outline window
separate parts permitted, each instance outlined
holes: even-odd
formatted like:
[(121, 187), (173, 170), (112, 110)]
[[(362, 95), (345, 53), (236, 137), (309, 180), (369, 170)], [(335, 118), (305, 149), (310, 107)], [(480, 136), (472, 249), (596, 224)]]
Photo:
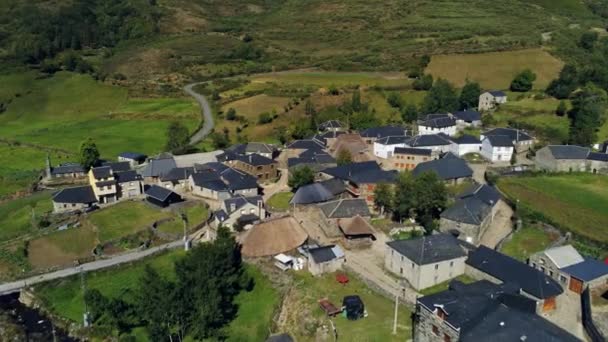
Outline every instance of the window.
[(439, 336), (439, 328), (437, 326), (433, 325), (432, 328), (433, 335), (434, 334), (437, 336)]
[(451, 337), (447, 334), (444, 333), (444, 342), (451, 342)]
[(445, 319), (447, 315), (446, 314), (442, 309), (437, 309), (437, 316), (443, 320)]
[(257, 170), (262, 170), (262, 166), (257, 166)]
[(401, 257), (401, 261), (403, 262), (404, 261), (404, 257), (402, 255)]
[(532, 264), (531, 264), (533, 268), (537, 268), (537, 264), (533, 262)]
[(415, 265), (412, 261), (411, 266), (413, 269), (415, 266)]
[(567, 281), (567, 277), (566, 277), (562, 275), (560, 275), (559, 278), (560, 282), (565, 284)]
[(554, 276), (554, 273), (551, 269), (549, 272), (549, 276), (552, 277)]
[(400, 274), (403, 274), (403, 269), (404, 268), (400, 267)]
[(450, 263), (450, 267), (453, 267), (454, 263), (452, 260)]
[(438, 270), (439, 264), (435, 264), (435, 270)]

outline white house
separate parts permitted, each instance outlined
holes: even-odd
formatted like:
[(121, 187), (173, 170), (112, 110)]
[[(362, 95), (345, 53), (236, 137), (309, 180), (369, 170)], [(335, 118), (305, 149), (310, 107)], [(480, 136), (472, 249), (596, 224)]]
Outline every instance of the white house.
[(388, 159), (392, 157), (394, 153), (394, 149), (398, 147), (407, 147), (407, 142), (411, 137), (405, 136), (390, 136), (378, 139), (374, 142), (374, 155), (381, 158)]
[(447, 136), (443, 134), (430, 134), (428, 135), (420, 135), (410, 138), (407, 142), (407, 147), (418, 148), (434, 151), (433, 152), (434, 155), (447, 152), (453, 152), (455, 147), (455, 143)]
[(214, 213), (215, 218), (214, 223), (218, 226), (221, 224), (232, 229), (235, 225), (243, 226), (257, 222), (266, 218), (266, 212), (262, 196), (253, 196), (247, 197), (240, 195), (222, 201), (222, 208)]
[(481, 118), (481, 113), (471, 110), (466, 110), (464, 111), (458, 111), (453, 113), (452, 115), (456, 120), (457, 127), (478, 127), (482, 125)]
[(425, 135), (442, 133), (449, 136), (453, 136), (457, 134), (457, 129), (456, 120), (449, 114), (428, 114), (425, 119), (418, 122), (418, 135)]
[(514, 150), (514, 146), (511, 140), (508, 136), (494, 135), (494, 136), (486, 136), (482, 142), (481, 155), (492, 162), (503, 161), (510, 161)]
[(488, 91), (481, 94), (479, 98), (478, 110), (482, 111), (489, 110), (495, 108), (497, 104), (502, 104), (507, 102), (507, 94), (502, 91)]
[(462, 156), (466, 154), (473, 153), (480, 153), (482, 144), (480, 140), (474, 136), (468, 135), (463, 135), (459, 137), (451, 139), (454, 143), (452, 152), (458, 156)]

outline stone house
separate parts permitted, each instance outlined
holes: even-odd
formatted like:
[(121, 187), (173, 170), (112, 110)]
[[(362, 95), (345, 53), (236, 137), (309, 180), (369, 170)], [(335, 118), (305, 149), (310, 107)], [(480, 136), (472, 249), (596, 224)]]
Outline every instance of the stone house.
[(515, 152), (519, 153), (527, 151), (534, 146), (535, 140), (530, 134), (525, 131), (520, 129), (506, 128), (496, 128), (491, 130), (484, 132), (480, 134), (480, 140), (483, 141), (487, 137), (493, 135), (506, 136), (510, 138), (513, 144)]
[(250, 154), (243, 156), (236, 156), (232, 159), (226, 161), (225, 165), (247, 173), (262, 181), (269, 181), (277, 179), (279, 175), (278, 163), (272, 159), (256, 154)]
[(143, 154), (134, 152), (124, 152), (119, 154), (117, 160), (120, 162), (127, 162), (129, 163), (131, 168), (133, 168), (145, 162), (147, 158), (147, 156)]
[(461, 129), (467, 127), (479, 127), (482, 125), (481, 118), (481, 113), (473, 110), (466, 110), (464, 111), (459, 111), (452, 113), (452, 117), (456, 120), (457, 129)]
[(233, 159), (235, 159), (229, 155), (238, 155), (243, 156), (255, 154), (271, 159), (274, 159), (278, 156), (279, 152), (276, 146), (269, 144), (257, 142), (251, 142), (243, 144), (237, 144), (230, 147), (225, 150), (223, 154), (218, 155), (218, 160), (223, 161)]
[(440, 231), (458, 236), (458, 238), (472, 244), (478, 244), (481, 238), (489, 226), (490, 226), (497, 211), (497, 204), (502, 199), (497, 190), (487, 185), (474, 185), (458, 196), (454, 204), (445, 210), (440, 215)]
[(575, 293), (580, 294), (587, 288), (593, 288), (608, 284), (608, 265), (600, 261), (589, 258), (586, 259), (580, 255), (576, 249), (570, 245), (565, 245), (548, 249), (534, 254), (529, 258), (528, 263), (530, 266), (542, 272), (560, 283), (562, 287), (566, 288)]
[(91, 186), (87, 185), (88, 186), (83, 186), (67, 188), (62, 189), (55, 193), (52, 198), (53, 206), (53, 211), (56, 213), (64, 213), (69, 212), (82, 211), (92, 207), (93, 205), (97, 203), (97, 198)]
[(542, 148), (536, 152), (535, 161), (536, 167), (541, 170), (556, 172), (591, 172), (595, 173), (599, 172), (603, 173), (608, 172), (608, 154), (593, 152), (588, 148), (574, 145), (550, 145)]
[(415, 176), (427, 172), (434, 172), (444, 181), (449, 184), (458, 184), (471, 179), (473, 175), (473, 171), (463, 159), (457, 157), (450, 153), (446, 153), (442, 158), (418, 164), (412, 171)]
[(519, 294), (517, 288), (506, 284), (498, 285), (486, 280), (479, 281), (469, 284), (454, 280), (450, 284), (447, 290), (422, 297), (417, 299), (415, 312), (413, 342), (498, 341), (562, 341), (575, 342), (577, 338), (558, 326), (535, 314), (535, 302)]
[(202, 165), (200, 169), (189, 177), (189, 187), (192, 194), (200, 197), (223, 201), (233, 196), (240, 195), (247, 197), (258, 195), (259, 190), (259, 186), (256, 178), (244, 172), (230, 168), (220, 163), (210, 163)]
[(311, 248), (307, 250), (308, 258), (308, 271), (314, 276), (318, 276), (323, 274), (336, 272), (341, 269), (345, 261), (345, 256), (343, 251), (338, 245), (330, 245), (326, 246)]
[(514, 146), (512, 142), (508, 136), (495, 135), (491, 135), (486, 137), (482, 140), (481, 149), (481, 155), (486, 159), (492, 162), (509, 162), (511, 159), (514, 152)]
[(330, 155), (326, 152), (322, 150), (314, 150), (310, 149), (303, 152), (296, 157), (288, 158), (287, 161), (287, 166), (290, 173), (295, 168), (302, 166), (307, 166), (313, 170), (313, 171), (318, 172), (324, 169), (337, 166), (335, 158)]
[(77, 163), (63, 163), (56, 167), (52, 167), (50, 158), (47, 154), (46, 162), (45, 175), (47, 179), (68, 178), (79, 178), (84, 177), (87, 175), (85, 170), (81, 164)]
[(381, 158), (385, 159), (389, 159), (393, 156), (395, 148), (404, 147), (408, 146), (407, 143), (410, 137), (406, 136), (390, 136), (382, 138), (376, 140), (373, 145), (373, 152), (375, 156)]
[(189, 185), (189, 179), (192, 174), (196, 172), (194, 167), (176, 167), (171, 170), (167, 173), (160, 176), (157, 183), (158, 185), (176, 192), (181, 193), (188, 191)]
[(393, 156), (383, 163), (383, 168), (389, 170), (395, 170), (400, 171), (413, 170), (418, 164), (429, 161), (433, 159), (433, 151), (429, 149), (416, 148), (406, 147), (398, 147), (394, 149)]
[(328, 202), (320, 203), (317, 206), (319, 215), (316, 220), (327, 236), (337, 240), (345, 237), (339, 227), (339, 222), (343, 219), (349, 219), (356, 216), (361, 216), (362, 218), (369, 219), (371, 215), (368, 205), (363, 199), (339, 199)]
[(502, 91), (488, 91), (481, 94), (479, 98), (478, 110), (485, 111), (493, 109), (497, 107), (497, 105), (507, 103), (507, 94)]
[(114, 176), (111, 166), (101, 166), (101, 167), (90, 168), (88, 175), (90, 184), (97, 199), (100, 204), (111, 203), (118, 201), (118, 192), (117, 181)]
[(419, 120), (417, 124), (418, 131), (418, 135), (440, 134), (444, 134), (448, 136), (454, 136), (457, 132), (457, 128), (456, 121), (451, 114), (428, 114), (424, 120)]
[(358, 214), (349, 218), (341, 218), (337, 220), (337, 225), (343, 236), (343, 243), (348, 249), (369, 247), (376, 239), (374, 230), (368, 220)]
[(224, 200), (220, 209), (214, 213), (214, 224), (217, 226), (222, 225), (232, 229), (237, 225), (238, 226), (243, 227), (248, 224), (252, 224), (261, 220), (265, 219), (267, 215), (262, 196), (255, 196), (247, 197), (240, 195)]
[(441, 283), (458, 276), (464, 274), (465, 270), (466, 251), (461, 246), (457, 239), (448, 234), (437, 234), (414, 239), (402, 240), (398, 240), (387, 242), (387, 247), (385, 251), (385, 265), (386, 269), (400, 277), (405, 278), (412, 287), (417, 290), (421, 290)]
[(125, 171), (116, 172), (114, 175), (117, 182), (118, 192), (118, 199), (128, 199), (140, 196), (143, 194), (143, 181), (142, 177), (133, 170), (129, 170)]
[(153, 184), (157, 183), (160, 178), (161, 177), (169, 173), (173, 169), (178, 167), (175, 161), (172, 156), (168, 156), (164, 155), (154, 159), (150, 159), (140, 172), (141, 176), (143, 177), (145, 182)]
[(321, 172), (324, 177), (331, 177), (343, 180), (345, 183), (347, 191), (351, 193), (353, 197), (361, 198), (365, 200), (369, 206), (374, 206), (374, 191), (377, 185), (381, 183), (394, 184), (398, 177), (397, 171), (388, 171), (384, 170), (374, 161), (365, 162), (353, 163), (326, 169)]
[(365, 129), (359, 132), (360, 135), (363, 139), (367, 145), (373, 145), (374, 142), (379, 139), (391, 136), (403, 136), (407, 135), (406, 129), (402, 127), (396, 126), (392, 126), (382, 126)]

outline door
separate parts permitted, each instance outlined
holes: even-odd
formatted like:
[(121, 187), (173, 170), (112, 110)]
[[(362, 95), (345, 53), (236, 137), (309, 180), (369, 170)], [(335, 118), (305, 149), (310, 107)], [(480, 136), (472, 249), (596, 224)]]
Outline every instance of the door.
[(546, 312), (554, 310), (556, 307), (556, 299), (555, 297), (551, 297), (544, 300), (543, 307), (543, 312)]
[(583, 282), (580, 280), (573, 277), (570, 278), (569, 289), (573, 292), (580, 294), (583, 292)]

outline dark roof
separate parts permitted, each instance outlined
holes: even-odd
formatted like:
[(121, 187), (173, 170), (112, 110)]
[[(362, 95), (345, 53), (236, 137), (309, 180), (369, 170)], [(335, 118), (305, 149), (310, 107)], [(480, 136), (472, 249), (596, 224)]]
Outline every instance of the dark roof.
[[(224, 205), (228, 213), (231, 214), (247, 204), (252, 204), (257, 207), (259, 201), (263, 202), (262, 196), (253, 196), (247, 197), (240, 195), (224, 200)], [(232, 205), (234, 205), (234, 210), (232, 210)]]
[(93, 176), (97, 179), (108, 178), (112, 176), (112, 169), (108, 166), (102, 166), (100, 167), (96, 167), (92, 169)]
[(334, 195), (338, 195), (343, 193), (346, 191), (346, 187), (343, 181), (339, 179), (333, 178), (332, 179), (321, 181), (320, 184)]
[(514, 142), (533, 140), (533, 139), (528, 133), (524, 131), (519, 129), (507, 128), (496, 128), (489, 131), (482, 133), (483, 136), (498, 135), (506, 135)]
[(492, 91), (488, 91), (492, 96), (497, 97), (503, 97), (507, 96), (505, 92), (498, 90), (494, 90)]
[(173, 169), (177, 167), (175, 160), (171, 157), (167, 158), (157, 159), (151, 159), (149, 162), (141, 172), (142, 177), (159, 177), (169, 172)]
[(405, 240), (398, 240), (387, 242), (388, 246), (418, 265), (425, 265), (458, 258), (466, 256), (466, 253), (460, 245), (455, 237), (449, 234), (435, 234), (437, 235), (424, 236), (420, 238)]
[(589, 258), (584, 261), (561, 269), (560, 270), (573, 276), (585, 282), (591, 281), (598, 278), (605, 276), (608, 272), (608, 265), (601, 261)]
[(78, 163), (65, 163), (53, 168), (52, 167), (51, 174), (56, 175), (70, 173), (84, 173), (85, 171), (83, 167)]
[(321, 150), (307, 150), (302, 153), (296, 158), (288, 158), (288, 167), (290, 168), (299, 165), (311, 165), (316, 164), (323, 168), (323, 165), (327, 166), (332, 164), (336, 164), (336, 160), (330, 155), (326, 152)]
[(434, 172), (443, 180), (449, 180), (470, 177), (474, 174), (472, 170), (462, 158), (442, 158), (442, 159), (434, 160), (418, 164), (413, 170), (413, 174), (416, 175), (429, 171)]
[(275, 146), (270, 144), (263, 143), (257, 142), (251, 142), (244, 144), (237, 144), (227, 148), (225, 152), (230, 152), (234, 154), (241, 155), (252, 153), (273, 153), (277, 150)]
[(290, 201), (291, 204), (308, 204), (325, 202), (334, 199), (335, 195), (332, 193), (320, 183), (312, 183), (298, 188), (296, 192)]
[(112, 170), (112, 172), (117, 172), (130, 170), (131, 166), (129, 162), (125, 161), (126, 162), (106, 162), (102, 163), (102, 166), (109, 166)]
[(308, 252), (312, 258), (316, 263), (321, 263), (330, 261), (336, 258), (337, 257), (334, 253), (332, 249), (336, 246), (334, 245), (328, 245), (330, 246), (326, 246), (308, 249)]
[(337, 120), (330, 120), (320, 124), (318, 128), (321, 130), (324, 130), (332, 128), (341, 128), (343, 127), (341, 123)]
[(381, 138), (389, 136), (395, 136), (406, 135), (406, 131), (403, 127), (393, 126), (382, 126), (380, 127), (376, 127), (365, 129), (360, 132), (360, 136), (366, 138)]
[(477, 225), (481, 224), (486, 217), (490, 214), (492, 206), (475, 197), (466, 197), (468, 198), (461, 199), (457, 201), (451, 206), (445, 210), (440, 214), (441, 218), (447, 219), (453, 221), (468, 224)]
[(608, 154), (604, 153), (592, 152), (590, 152), (587, 157), (588, 160), (592, 160), (599, 161), (608, 162)]
[(419, 135), (411, 138), (407, 143), (410, 147), (418, 147), (439, 146), (449, 145), (452, 143), (447, 136), (440, 134), (429, 134), (427, 135)]
[(394, 183), (398, 180), (399, 172), (395, 170), (388, 170), (390, 171), (382, 170), (369, 170), (371, 171), (360, 172), (352, 175), (348, 180), (356, 184), (367, 184), (390, 183)]
[(164, 182), (164, 181), (168, 181), (175, 182), (181, 180), (185, 180), (187, 179), (195, 172), (194, 167), (176, 167), (160, 177), (160, 180)]
[(398, 176), (398, 172), (394, 171), (386, 171), (380, 168), (380, 167), (376, 161), (368, 161), (366, 162), (352, 163), (336, 167), (328, 168), (322, 171), (324, 173), (343, 180), (347, 180), (357, 184), (371, 184), (385, 182), (390, 183), (395, 182)]
[(145, 194), (149, 197), (153, 198), (162, 202), (166, 201), (170, 196), (174, 194), (177, 195), (177, 194), (170, 190), (160, 186), (156, 185), (151, 185), (145, 192)]
[(394, 150), (394, 154), (405, 154), (414, 155), (431, 156), (432, 152), (433, 151), (429, 149), (415, 148), (408, 148), (396, 147)]
[(141, 176), (138, 174), (133, 170), (127, 170), (129, 171), (116, 172), (115, 174), (116, 180), (117, 178), (118, 183), (123, 183), (128, 182), (137, 181), (141, 180)]
[(441, 310), (446, 313), (445, 319), (448, 324), (460, 331), (460, 340), (465, 341), (556, 341), (578, 341), (575, 337), (535, 313), (536, 304), (530, 299), (518, 294), (518, 289), (510, 284), (497, 285), (485, 280), (470, 284), (464, 284), (458, 281), (452, 281), (448, 290), (419, 298), (417, 303), (431, 311)]
[(201, 164), (195, 164), (195, 171), (199, 172), (202, 171), (209, 171), (220, 172), (225, 170), (229, 168), (228, 166), (219, 162), (207, 162), (209, 163)]
[(364, 199), (341, 199), (330, 202), (321, 204), (320, 203), (319, 207), (327, 218), (349, 218), (353, 217), (357, 215), (364, 217), (368, 217), (371, 215), (368, 206)]
[(214, 217), (218, 219), (218, 220), (222, 222), (226, 220), (228, 218), (228, 214), (222, 209), (221, 209), (219, 210), (218, 210), (213, 213)]
[(57, 192), (53, 195), (53, 201), (59, 203), (73, 203), (77, 204), (81, 203), (88, 204), (97, 202), (97, 199), (95, 195), (91, 186), (80, 186), (78, 187), (66, 188), (61, 190)]
[(244, 163), (254, 166), (260, 166), (272, 164), (276, 164), (277, 162), (272, 159), (263, 156), (256, 153), (252, 154), (246, 155), (240, 155), (235, 158), (234, 159), (238, 160)]
[(391, 145), (402, 144), (406, 143), (409, 139), (411, 137), (404, 135), (400, 135), (402, 136), (389, 136), (376, 140), (376, 144), (377, 143), (385, 145)]
[(453, 113), (453, 114), (456, 118), (464, 121), (470, 123), (476, 121), (480, 121), (481, 119), (481, 113), (471, 110), (468, 110), (464, 111), (458, 111)]
[(256, 214), (246, 213), (248, 214), (244, 214), (237, 218), (237, 222), (241, 224), (248, 224), (253, 223), (260, 220), (260, 219)]
[(419, 122), (418, 124), (426, 127), (441, 128), (449, 127), (457, 125), (454, 119), (448, 116), (435, 117), (431, 117), (427, 116), (427, 118), (423, 121)]
[(238, 190), (249, 189), (256, 189), (259, 187), (257, 182), (257, 178), (246, 173), (232, 168), (228, 168), (220, 173), (221, 179), (227, 186), (232, 191)]
[(586, 147), (584, 147), (573, 145), (550, 145), (546, 146), (555, 159), (568, 159), (572, 160), (581, 159), (586, 159), (589, 153), (590, 149)]
[(103, 181), (97, 182), (94, 184), (98, 187), (101, 187), (108, 186), (116, 184), (116, 180), (106, 180), (108, 181)]
[(490, 142), (491, 146), (496, 147), (513, 147), (513, 143), (511, 139), (508, 136), (504, 135), (491, 135), (484, 138), (486, 139)]
[(497, 203), (501, 198), (500, 193), (493, 187), (485, 184), (481, 185), (477, 184), (471, 186), (458, 196), (461, 199), (469, 198), (474, 197), (479, 199), (485, 203), (493, 205)]
[(119, 154), (119, 157), (130, 159), (138, 161), (143, 161), (148, 157), (145, 155), (140, 153), (132, 152), (124, 152)]
[(266, 341), (267, 342), (293, 342), (294, 340), (289, 334), (285, 333), (281, 334), (279, 334), (270, 336)]
[(286, 147), (289, 149), (316, 149), (321, 150), (325, 147), (324, 143), (319, 142), (321, 141), (310, 139), (305, 139), (301, 140), (296, 140), (291, 143)]
[(470, 253), (466, 263), (471, 266), (503, 282), (516, 284), (525, 292), (537, 298), (544, 299), (556, 296), (562, 293), (563, 289), (556, 281), (537, 270), (515, 259), (486, 247), (482, 245), (476, 250)]
[(467, 144), (479, 144), (482, 142), (477, 137), (470, 135), (466, 135), (466, 134), (456, 138), (454, 138), (451, 140), (460, 145)]

